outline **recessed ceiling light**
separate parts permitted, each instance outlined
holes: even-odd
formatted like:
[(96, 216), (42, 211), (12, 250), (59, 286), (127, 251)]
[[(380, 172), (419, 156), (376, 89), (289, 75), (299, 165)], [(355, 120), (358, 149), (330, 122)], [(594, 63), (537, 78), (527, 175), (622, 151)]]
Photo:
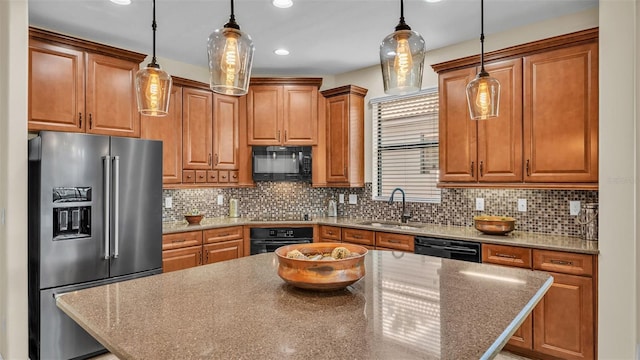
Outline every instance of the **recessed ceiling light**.
[(432, 3), (436, 3), (442, 1), (440, 0), (424, 0), (427, 2)]
[(288, 8), (292, 6), (293, 5), (293, 1), (291, 0), (273, 0), (272, 3), (275, 7), (282, 8)]
[(127, 5), (131, 4), (131, 0), (109, 0), (112, 2), (119, 5)]
[(278, 49), (274, 50), (274, 53), (278, 55), (283, 56), (289, 55), (289, 51), (285, 49)]

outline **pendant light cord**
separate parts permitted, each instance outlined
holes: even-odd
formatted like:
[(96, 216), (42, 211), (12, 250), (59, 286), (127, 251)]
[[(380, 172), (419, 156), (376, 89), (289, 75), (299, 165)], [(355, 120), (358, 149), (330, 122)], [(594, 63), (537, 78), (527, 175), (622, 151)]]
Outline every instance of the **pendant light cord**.
[(148, 66), (153, 67), (159, 67), (156, 62), (156, 32), (157, 28), (156, 17), (156, 11), (155, 0), (153, 0), (152, 3), (152, 8), (153, 18), (152, 22), (153, 38), (153, 43), (152, 41), (153, 47), (153, 52), (151, 64)]
[(240, 28), (238, 24), (237, 24), (235, 20), (234, 9), (234, 0), (232, 0), (230, 1), (231, 7), (231, 12), (229, 20), (230, 21), (223, 26), (225, 28), (232, 28), (238, 30), (240, 30)]
[(400, 16), (400, 20), (398, 24), (395, 29), (396, 31), (405, 30), (411, 30), (411, 28), (405, 23), (404, 14), (404, 9), (403, 0), (401, 0), (400, 3), (400, 10), (401, 14)]
[(482, 74), (486, 73), (485, 69), (484, 68), (484, 4), (484, 0), (481, 0), (481, 33), (480, 37), (481, 45), (481, 68), (480, 73)]

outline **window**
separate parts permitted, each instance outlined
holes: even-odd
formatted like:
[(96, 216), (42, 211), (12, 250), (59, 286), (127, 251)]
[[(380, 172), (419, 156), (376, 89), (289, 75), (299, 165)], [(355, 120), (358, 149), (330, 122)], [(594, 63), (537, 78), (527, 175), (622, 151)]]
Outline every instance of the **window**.
[(436, 186), (439, 174), (438, 150), (438, 93), (436, 88), (422, 91), (416, 95), (397, 97), (387, 97), (372, 100), (373, 148), (372, 156), (373, 160), (373, 199), (387, 200), (394, 188), (399, 187), (405, 191), (407, 201), (440, 202), (441, 192)]

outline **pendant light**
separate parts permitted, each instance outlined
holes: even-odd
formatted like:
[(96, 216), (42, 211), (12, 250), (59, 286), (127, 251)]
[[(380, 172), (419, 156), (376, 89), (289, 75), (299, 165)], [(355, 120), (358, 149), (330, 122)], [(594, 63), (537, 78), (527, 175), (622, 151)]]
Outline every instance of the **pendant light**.
[(475, 79), (468, 84), (466, 90), (467, 100), (469, 108), (470, 116), (472, 120), (482, 120), (498, 117), (500, 93), (500, 84), (498, 80), (490, 76), (488, 72), (484, 69), (484, 32), (483, 28), (484, 18), (484, 0), (481, 0), (481, 33), (480, 37), (481, 45), (481, 68)]
[(403, 13), (403, 0), (400, 0), (400, 6), (401, 14), (399, 24), (395, 27), (395, 31), (384, 39), (380, 46), (380, 59), (382, 70), (384, 89), (385, 94), (398, 95), (416, 92), (421, 89), (425, 51), (425, 42), (421, 35), (413, 30), (405, 23)]
[(169, 106), (169, 101), (171, 90), (172, 80), (169, 74), (161, 69), (159, 64), (156, 61), (156, 29), (157, 27), (155, 13), (155, 0), (153, 0), (153, 20), (152, 24), (153, 36), (153, 54), (151, 62), (145, 68), (141, 69), (137, 72), (135, 81), (136, 87), (138, 110), (142, 115), (153, 116), (163, 116), (167, 115)]
[(238, 96), (245, 95), (248, 91), (248, 87), (250, 78), (254, 48), (253, 42), (250, 36), (240, 31), (239, 25), (235, 22), (234, 11), (234, 1), (231, 0), (231, 13), (229, 22), (224, 25), (222, 29), (217, 29), (209, 36), (208, 43), (208, 55), (210, 78), (210, 86), (211, 90), (217, 93)]

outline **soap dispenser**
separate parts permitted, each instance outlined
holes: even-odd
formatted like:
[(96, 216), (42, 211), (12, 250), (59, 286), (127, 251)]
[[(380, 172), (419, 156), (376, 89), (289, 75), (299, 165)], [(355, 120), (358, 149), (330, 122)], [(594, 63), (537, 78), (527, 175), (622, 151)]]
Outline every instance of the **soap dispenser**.
[(335, 200), (334, 199), (330, 199), (328, 205), (328, 216), (331, 217), (336, 217), (337, 215), (337, 205)]

